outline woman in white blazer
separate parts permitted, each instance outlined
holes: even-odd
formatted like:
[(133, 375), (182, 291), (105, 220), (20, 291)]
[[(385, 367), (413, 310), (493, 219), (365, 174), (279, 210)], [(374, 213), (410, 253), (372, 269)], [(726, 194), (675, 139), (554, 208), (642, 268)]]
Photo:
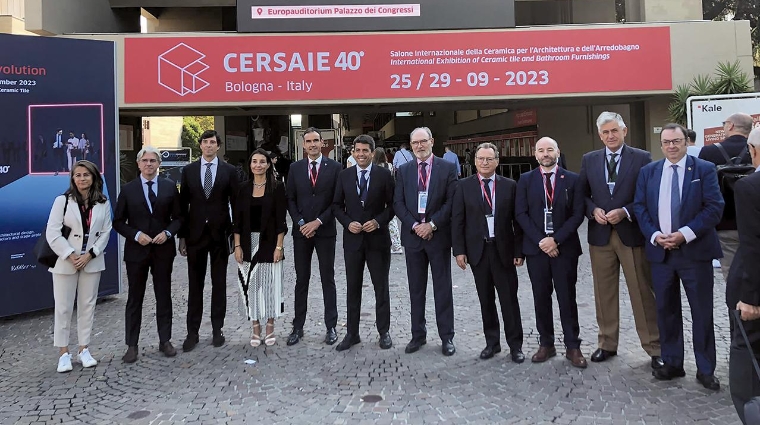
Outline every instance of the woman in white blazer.
[[(77, 302), (77, 329), (79, 348), (79, 359), (84, 367), (94, 367), (97, 363), (88, 350), (101, 272), (105, 269), (104, 252), (108, 242), (112, 226), (112, 216), (110, 204), (103, 192), (103, 179), (96, 165), (90, 161), (80, 160), (74, 164), (70, 172), (70, 188), (62, 195), (56, 198), (52, 207), (47, 225), (46, 237), (51, 248), (59, 257), (54, 267), (49, 269), (52, 275), (55, 305), (54, 322), (54, 346), (59, 347), (58, 373), (72, 371), (71, 356), (68, 350), (71, 319), (75, 298)], [(63, 238), (62, 231), (63, 224), (72, 229), (68, 238)]]

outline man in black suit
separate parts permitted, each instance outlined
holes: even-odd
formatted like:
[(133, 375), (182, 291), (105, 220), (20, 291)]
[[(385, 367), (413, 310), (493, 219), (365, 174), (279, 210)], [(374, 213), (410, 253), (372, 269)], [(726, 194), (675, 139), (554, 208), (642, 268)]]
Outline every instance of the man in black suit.
[(324, 302), (324, 321), (327, 329), (324, 342), (330, 346), (338, 340), (335, 328), (337, 324), (337, 299), (334, 275), (335, 250), (337, 233), (332, 207), (337, 179), (342, 167), (339, 163), (322, 155), (324, 143), (318, 128), (311, 127), (306, 129), (303, 135), (303, 147), (308, 157), (295, 162), (290, 166), (287, 184), (288, 210), (294, 224), (299, 228), (293, 232), (294, 258), (296, 275), (295, 298), (295, 315), (293, 321), (293, 328), (286, 344), (290, 346), (297, 344), (303, 336), (303, 328), (306, 318), (309, 283), (311, 272), (311, 262), (313, 251), (317, 252)]
[(234, 205), (239, 183), (235, 168), (218, 157), (217, 153), (221, 145), (221, 139), (215, 130), (206, 130), (200, 137), (199, 144), (202, 154), (201, 158), (183, 168), (180, 189), (180, 201), (184, 225), (180, 234), (179, 245), (180, 254), (188, 257), (188, 293), (187, 336), (183, 344), (183, 351), (191, 351), (199, 343), (199, 330), (203, 313), (203, 291), (208, 261), (210, 256), (212, 289), (211, 304), (212, 342), (214, 347), (221, 347), (225, 341), (222, 329), (226, 313), (226, 279), (229, 254), (228, 238), (232, 230), (232, 223), (230, 213), (230, 204)]
[(119, 195), (113, 221), (113, 228), (121, 235), (125, 237), (124, 256), (129, 287), (125, 321), (127, 350), (122, 359), (128, 364), (137, 361), (143, 302), (149, 272), (151, 273), (156, 301), (156, 318), (160, 344), (158, 349), (168, 357), (176, 356), (176, 351), (170, 342), (172, 326), (171, 275), (176, 249), (174, 238), (182, 225), (179, 197), (175, 182), (162, 178), (157, 175), (161, 160), (159, 152), (154, 147), (146, 146), (136, 155), (140, 176), (123, 187)]
[(454, 323), (451, 266), (451, 208), (457, 180), (457, 172), (454, 164), (432, 154), (434, 140), (430, 128), (420, 127), (411, 132), (410, 139), (415, 159), (404, 164), (397, 169), (394, 202), (394, 211), (401, 221), (401, 241), (406, 250), (406, 260), (411, 306), (412, 339), (405, 348), (406, 353), (416, 352), (426, 343), (425, 298), (429, 265), (432, 272), (437, 328), (442, 342), (442, 353), (448, 357), (454, 354)]
[[(720, 143), (729, 158), (740, 157), (741, 163), (746, 164), (751, 162), (747, 149), (747, 137), (752, 129), (753, 121), (752, 117), (745, 113), (737, 113), (729, 116), (723, 123), (723, 130), (726, 138)], [(716, 227), (723, 255), (720, 261), (723, 276), (726, 280), (739, 243), (735, 213), (731, 205), (726, 205), (720, 222)], [(726, 159), (716, 144), (703, 147), (700, 152), (699, 157), (716, 165), (722, 165), (727, 163)], [(729, 305), (730, 310), (735, 306)]]
[(582, 187), (578, 182), (578, 175), (556, 166), (560, 154), (557, 142), (547, 136), (536, 141), (535, 155), (540, 167), (521, 175), (517, 186), (516, 217), (524, 233), (523, 242), (523, 251), (527, 259), (527, 266), (533, 290), (537, 327), (540, 337), (540, 348), (532, 357), (533, 362), (543, 362), (556, 355), (554, 344), (554, 333), (551, 294), (556, 290), (566, 350), (566, 358), (570, 360), (572, 365), (579, 368), (588, 367), (580, 348), (579, 328), (576, 292), (578, 259), (582, 252), (577, 230), (583, 220), (584, 197)]
[(357, 162), (357, 166), (347, 168), (340, 173), (336, 187), (333, 208), (335, 217), (344, 227), (343, 242), (347, 287), (347, 335), (336, 347), (336, 351), (343, 351), (360, 342), (359, 328), (363, 277), (365, 262), (369, 270), (375, 293), (376, 311), (376, 324), (380, 337), (379, 344), (382, 349), (390, 349), (393, 343), (389, 333), (390, 321), (389, 273), (391, 259), (390, 248), (391, 244), (388, 224), (394, 216), (393, 209), (394, 181), (389, 169), (372, 165), (375, 146), (373, 138), (367, 135), (360, 135), (354, 139), (354, 157)]
[(452, 233), (453, 253), (460, 268), (465, 271), (468, 262), (471, 266), (480, 303), (486, 346), (480, 355), (480, 359), (488, 359), (501, 351), (499, 321), (495, 300), (495, 289), (499, 297), (507, 342), (513, 362), (520, 363), (525, 359), (522, 351), (523, 331), (519, 305), (517, 296), (518, 282), (516, 267), (523, 265), (522, 244), (522, 231), (515, 219), (514, 212), (516, 189), (516, 181), (495, 174), (499, 159), (497, 147), (490, 143), (483, 143), (476, 148), (474, 157), (477, 174), (458, 181), (452, 208)]
[(651, 358), (651, 367), (656, 369), (662, 366), (654, 293), (651, 280), (651, 269), (644, 250), (644, 237), (637, 224), (633, 208), (637, 177), (640, 169), (651, 162), (651, 156), (649, 152), (627, 146), (624, 139), (627, 133), (626, 126), (620, 114), (604, 111), (597, 119), (598, 135), (606, 147), (583, 155), (579, 181), (585, 194), (585, 214), (588, 219), (588, 239), (592, 269), (598, 329), (598, 348), (591, 356), (591, 362), (602, 362), (617, 354), (619, 335), (619, 301), (620, 269), (622, 265), (626, 281), (637, 332), (643, 348)]
[(68, 139), (63, 135), (62, 129), (58, 128), (55, 135), (54, 134), (52, 144), (53, 154), (53, 158), (52, 162), (55, 172), (66, 171), (66, 144)]
[[(729, 384), (734, 405), (743, 423), (748, 423), (744, 415), (744, 406), (751, 398), (760, 396), (760, 380), (754, 370), (750, 350), (754, 352), (755, 356), (760, 356), (760, 275), (749, 266), (760, 259), (760, 223), (757, 218), (760, 214), (760, 173), (756, 172), (736, 182), (735, 188), (735, 202), (739, 235), (739, 247), (730, 271), (727, 284), (730, 288), (727, 292), (728, 303), (741, 313), (741, 318), (752, 347), (747, 347), (739, 328), (734, 326), (730, 351), (729, 374)], [(748, 136), (748, 145), (753, 167), (760, 169), (760, 128), (755, 128)]]

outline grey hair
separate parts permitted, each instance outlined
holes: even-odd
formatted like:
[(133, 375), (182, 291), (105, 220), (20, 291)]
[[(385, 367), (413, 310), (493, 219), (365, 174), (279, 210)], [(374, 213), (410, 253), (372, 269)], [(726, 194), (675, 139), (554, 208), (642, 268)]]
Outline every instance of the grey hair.
[(428, 137), (432, 139), (433, 137), (431, 130), (427, 127), (423, 127), (418, 127), (413, 130), (412, 131), (410, 134), (410, 140), (415, 132), (422, 130), (426, 132), (428, 136)]
[(154, 153), (156, 156), (159, 163), (161, 162), (161, 155), (159, 151), (155, 148), (151, 146), (144, 146), (138, 153), (136, 159), (138, 161), (147, 153)]
[(475, 150), (475, 155), (478, 151), (482, 149), (491, 149), (495, 152), (495, 157), (499, 158), (499, 152), (497, 146), (492, 143), (488, 142), (485, 142), (478, 145)]
[(760, 147), (760, 126), (758, 126), (753, 129), (749, 134), (748, 138), (747, 143), (752, 145), (756, 147)]
[(596, 122), (597, 127), (600, 132), (602, 126), (610, 122), (615, 121), (621, 129), (627, 128), (621, 115), (617, 113), (607, 111), (603, 111), (599, 116)]

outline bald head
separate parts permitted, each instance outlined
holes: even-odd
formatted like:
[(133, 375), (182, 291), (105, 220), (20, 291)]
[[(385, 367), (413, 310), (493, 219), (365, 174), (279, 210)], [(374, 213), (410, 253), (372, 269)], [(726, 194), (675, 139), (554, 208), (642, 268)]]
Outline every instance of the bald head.
[(546, 144), (550, 144), (555, 150), (559, 150), (558, 143), (553, 139), (549, 137), (541, 137), (536, 143), (536, 147), (537, 149), (540, 143), (543, 147), (548, 145)]
[(556, 164), (559, 156), (559, 150), (557, 142), (553, 139), (548, 137), (542, 137), (536, 142), (535, 149), (535, 156), (537, 161), (544, 171), (547, 172), (551, 171)]
[(751, 131), (748, 137), (747, 142), (749, 146), (749, 151), (752, 158), (752, 162), (755, 167), (760, 166), (760, 125)]
[(730, 115), (726, 120), (727, 123), (732, 123), (731, 127), (728, 131), (728, 136), (737, 135), (737, 134), (746, 137), (750, 134), (751, 130), (752, 130), (753, 120), (751, 116), (745, 113), (738, 113)]

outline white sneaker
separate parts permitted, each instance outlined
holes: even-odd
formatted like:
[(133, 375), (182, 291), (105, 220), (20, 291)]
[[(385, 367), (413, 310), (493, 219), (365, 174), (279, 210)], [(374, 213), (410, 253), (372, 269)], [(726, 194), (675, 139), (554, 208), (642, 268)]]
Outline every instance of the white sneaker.
[(97, 365), (97, 361), (92, 357), (88, 349), (86, 348), (79, 353), (79, 359), (83, 366), (83, 367), (88, 368)]
[(71, 357), (70, 353), (66, 353), (62, 355), (61, 355), (58, 362), (57, 372), (68, 372), (72, 370), (73, 368), (71, 362)]

